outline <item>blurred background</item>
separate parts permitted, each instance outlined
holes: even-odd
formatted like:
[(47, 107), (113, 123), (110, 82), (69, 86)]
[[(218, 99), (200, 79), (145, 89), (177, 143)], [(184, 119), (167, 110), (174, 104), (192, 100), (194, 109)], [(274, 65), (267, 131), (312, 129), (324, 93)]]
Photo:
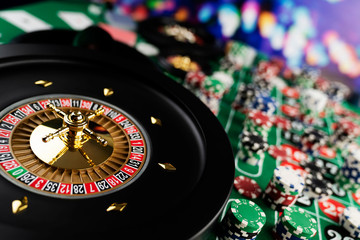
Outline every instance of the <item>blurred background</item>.
[[(226, 40), (233, 39), (245, 42), (262, 52), (271, 56), (277, 56), (284, 59), (289, 67), (298, 68), (305, 64), (320, 68), (323, 76), (331, 80), (342, 81), (353, 89), (356, 95), (360, 95), (360, 29), (357, 25), (360, 20), (360, 0), (318, 0), (314, 1), (304, 0), (216, 0), (110, 0), (74, 0), (71, 2), (87, 2), (108, 3), (111, 14), (118, 16), (127, 16), (137, 21), (143, 20), (153, 16), (171, 16), (180, 21), (204, 24), (207, 29), (220, 40)], [(1, 9), (41, 1), (31, 0), (14, 0), (10, 1), (3, 1), (0, 5)]]

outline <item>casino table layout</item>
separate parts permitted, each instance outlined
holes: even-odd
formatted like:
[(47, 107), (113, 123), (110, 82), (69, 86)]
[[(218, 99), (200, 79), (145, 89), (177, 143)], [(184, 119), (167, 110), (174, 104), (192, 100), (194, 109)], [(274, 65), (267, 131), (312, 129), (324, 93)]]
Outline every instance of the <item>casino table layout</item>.
[[(87, 114), (77, 114), (78, 118), (86, 118), (90, 120), (96, 116), (100, 118), (103, 110), (107, 115), (111, 112), (115, 114), (101, 120), (97, 120), (92, 125), (88, 124), (82, 128), (94, 142), (92, 147), (102, 149), (101, 145), (108, 138), (106, 134), (115, 134), (117, 123), (121, 122), (120, 127), (126, 129), (130, 126), (133, 131), (138, 133), (135, 139), (131, 139), (133, 132), (126, 132), (124, 136), (129, 138), (130, 147), (134, 150), (132, 154), (145, 159), (157, 154), (157, 148), (154, 143), (164, 144), (164, 153), (168, 154), (167, 158), (171, 163), (171, 159), (186, 158), (180, 151), (185, 148), (186, 153), (191, 153), (189, 158), (202, 158), (203, 150), (215, 155), (210, 157), (216, 166), (216, 171), (211, 172), (212, 176), (207, 176), (207, 182), (203, 182), (196, 178), (196, 172), (201, 175), (202, 163), (194, 162), (196, 166), (186, 167), (180, 164), (174, 167), (187, 169), (189, 176), (181, 175), (184, 185), (168, 186), (172, 184), (160, 181), (170, 180), (174, 177), (167, 175), (163, 178), (154, 178), (154, 183), (168, 187), (165, 193), (156, 192), (166, 199), (170, 196), (176, 197), (178, 193), (173, 188), (179, 187), (179, 192), (184, 195), (190, 192), (191, 188), (199, 181), (203, 190), (197, 194), (191, 193), (202, 201), (194, 201), (187, 211), (184, 206), (184, 214), (178, 213), (182, 222), (170, 223), (171, 229), (164, 230), (166, 236), (179, 234), (180, 238), (207, 239), (227, 239), (222, 234), (222, 222), (228, 215), (231, 205), (245, 199), (249, 199), (258, 205), (266, 215), (266, 221), (256, 239), (262, 240), (275, 239), (274, 228), (284, 213), (272, 209), (263, 198), (265, 190), (273, 178), (274, 170), (279, 167), (290, 168), (303, 177), (314, 169), (307, 169), (302, 165), (304, 162), (317, 164), (312, 165), (330, 184), (331, 196), (324, 199), (310, 198), (305, 194), (298, 195), (294, 206), (301, 207), (307, 215), (316, 220), (316, 235), (309, 238), (315, 240), (348, 240), (357, 239), (340, 225), (340, 219), (346, 207), (360, 207), (360, 194), (359, 185), (355, 184), (344, 186), (344, 179), (338, 180), (348, 156), (355, 154), (360, 140), (358, 132), (360, 128), (360, 110), (343, 99), (336, 99), (315, 115), (304, 106), (303, 102), (307, 101), (304, 89), (311, 89), (315, 86), (318, 90), (325, 85), (314, 81), (311, 86), (298, 75), (284, 71), (274, 78), (270, 88), (265, 84), (264, 88), (268, 93), (267, 100), (263, 102), (252, 103), (252, 107), (237, 105), (239, 98), (239, 90), (254, 83), (262, 65), (272, 61), (271, 57), (261, 53), (246, 44), (237, 42), (240, 50), (235, 53), (228, 49), (210, 48), (214, 44), (213, 39), (209, 38), (209, 46), (205, 46), (205, 51), (190, 47), (185, 44), (168, 41), (164, 42), (160, 35), (157, 39), (155, 34), (151, 34), (148, 26), (144, 29), (144, 25), (139, 25), (138, 31), (120, 29), (114, 26), (114, 22), (109, 20), (109, 14), (115, 14), (101, 4), (89, 3), (75, 3), (55, 1), (48, 1), (13, 8), (0, 11), (0, 25), (1, 41), (5, 48), (0, 52), (1, 66), (0, 70), (7, 76), (13, 74), (7, 68), (12, 69), (12, 63), (28, 72), (32, 71), (26, 64), (33, 66), (38, 71), (42, 71), (40, 65), (35, 62), (31, 62), (32, 57), (41, 62), (48, 58), (53, 58), (54, 63), (48, 63), (49, 69), (43, 69), (48, 75), (57, 79), (66, 76), (76, 65), (73, 75), (81, 79), (81, 71), (87, 70), (95, 76), (85, 75), (92, 79), (100, 75), (100, 71), (105, 69), (110, 71), (105, 74), (111, 79), (115, 79), (115, 75), (121, 72), (113, 68), (109, 70), (106, 64), (117, 66), (116, 58), (112, 57), (100, 61), (99, 70), (95, 64), (97, 56), (104, 57), (108, 55), (85, 53), (89, 50), (76, 50), (70, 54), (61, 53), (62, 49), (67, 51), (75, 46), (75, 48), (83, 47), (87, 42), (82, 42), (82, 37), (88, 38), (95, 37), (94, 46), (102, 51), (112, 51), (108, 48), (109, 36), (124, 43), (117, 45), (115, 56), (122, 59), (123, 68), (121, 70), (131, 78), (131, 74), (140, 76), (144, 79), (150, 79), (147, 73), (153, 74), (160, 80), (151, 80), (147, 82), (143, 80), (125, 81), (124, 88), (135, 87), (142, 94), (152, 97), (148, 105), (149, 109), (135, 110), (128, 106), (120, 107), (110, 98), (103, 97), (112, 94), (113, 89), (107, 87), (104, 94), (97, 94), (94, 87), (86, 86), (86, 82), (79, 80), (75, 88), (85, 88), (81, 90), (67, 89), (75, 77), (65, 80), (62, 84), (55, 82), (53, 86), (45, 79), (36, 84), (41, 86), (50, 85), (45, 88), (36, 87), (32, 97), (23, 90), (15, 91), (14, 95), (19, 94), (19, 98), (8, 93), (3, 95), (9, 98), (2, 97), (1, 116), (5, 129), (13, 114), (5, 115), (9, 111), (21, 112), (17, 119), (27, 118), (22, 115), (27, 109), (30, 113), (24, 115), (38, 114), (39, 120), (46, 117), (42, 111), (50, 107), (56, 116), (67, 119), (69, 125), (63, 126), (57, 122), (53, 122), (55, 117), (51, 117), (35, 128), (31, 123), (19, 120), (15, 125), (22, 124), (23, 128), (29, 128), (43, 137), (47, 136), (47, 141), (51, 144), (55, 144), (55, 139), (62, 144), (66, 141), (64, 153), (68, 148), (81, 149), (77, 152), (89, 162), (83, 164), (92, 164), (87, 155), (81, 148), (85, 143), (80, 143), (81, 147), (76, 147), (75, 140), (60, 138), (62, 133), (55, 136), (48, 133), (49, 124), (55, 124), (51, 128), (59, 131), (74, 131), (79, 134), (79, 130), (71, 130), (75, 126), (80, 129), (80, 124), (75, 124), (71, 114), (76, 115), (75, 111), (70, 114), (66, 114), (65, 110), (72, 109), (79, 109)], [(31, 218), (22, 218), (27, 212), (31, 212), (32, 205), (32, 199), (22, 198), (21, 191), (30, 191), (30, 195), (35, 199), (46, 198), (52, 199), (52, 204), (57, 204), (59, 208), (56, 213), (62, 210), (66, 211), (66, 207), (62, 201), (72, 197), (66, 196), (66, 187), (61, 197), (51, 198), (51, 185), (45, 185), (48, 189), (44, 194), (44, 186), (38, 191), (34, 180), (18, 177), (13, 169), (19, 170), (18, 166), (7, 169), (6, 165), (2, 165), (1, 177), (11, 182), (10, 186), (5, 185), (17, 194), (6, 195), (6, 201), (2, 200), (3, 204), (11, 205), (11, 197), (15, 196), (19, 199), (14, 204), (18, 204), (19, 213), (10, 217), (11, 221), (0, 220), (1, 223), (5, 223), (0, 229), (11, 232), (18, 231), (31, 225), (24, 224), (17, 226), (15, 218), (19, 217), (26, 220)], [(308, 129), (318, 130), (328, 136), (334, 136), (340, 127), (338, 123), (350, 119), (351, 130), (356, 133), (351, 142), (346, 142), (339, 147), (334, 140), (322, 143), (314, 150), (309, 142), (304, 142)], [(146, 222), (142, 223), (143, 215), (154, 213), (162, 203), (164, 208), (171, 207), (155, 196), (150, 202), (148, 208), (154, 207), (154, 211), (150, 210), (145, 213), (132, 209), (129, 203), (128, 211), (137, 215), (129, 217), (136, 222), (131, 234), (123, 234), (127, 237), (132, 236), (134, 240), (141, 235), (141, 229), (143, 224), (151, 223), (145, 216)], [(142, 183), (147, 171), (154, 171), (162, 176), (157, 170), (153, 170), (150, 163), (145, 162), (140, 165), (135, 165), (129, 162), (127, 176), (132, 176), (129, 180), (123, 179), (125, 184), (130, 184), (134, 180)], [(244, 138), (244, 131), (250, 129), (260, 135), (267, 135), (265, 143), (260, 146), (266, 149), (255, 156), (248, 152), (252, 149), (256, 142), (250, 142), (250, 148), (245, 148), (246, 143), (240, 139)], [(112, 196), (127, 189), (118, 186), (114, 182), (114, 192), (105, 190), (105, 196), (95, 193), (87, 194), (91, 197), (75, 198), (74, 202), (85, 200), (86, 204), (80, 208), (90, 208), (98, 203), (98, 196), (105, 199), (107, 203), (112, 203)], [(193, 81), (201, 78), (210, 79), (207, 88), (201, 91), (197, 82), (191, 82), (189, 66), (197, 70), (202, 69), (205, 75), (192, 77)], [(63, 153), (49, 158), (41, 147), (36, 147), (30, 144), (33, 152), (38, 156), (46, 156), (40, 159), (55, 167), (57, 158), (61, 158)], [(84, 184), (78, 184), (75, 180), (70, 183), (72, 188), (70, 195), (84, 187), (87, 192), (91, 192), (94, 182), (84, 180)], [(177, 61), (176, 57), (186, 54), (190, 55), (193, 65), (187, 65), (188, 68), (174, 67)], [(130, 104), (138, 102), (136, 93), (125, 92), (119, 99)], [(181, 133), (182, 129), (190, 138), (174, 141), (178, 143), (183, 142), (183, 146), (178, 145), (174, 148), (175, 152), (171, 149), (171, 140)], [(104, 187), (111, 181), (115, 181), (123, 177), (117, 175), (118, 170), (114, 169), (110, 175), (112, 179), (108, 179), (102, 183), (97, 183), (97, 189)], [(158, 115), (163, 116), (159, 118), (155, 115), (151, 117), (152, 124), (151, 126), (144, 122), (145, 114), (150, 109), (156, 109)], [(154, 137), (162, 126), (167, 132), (163, 140)], [(113, 204), (110, 208), (120, 211), (125, 208), (120, 214), (127, 214), (126, 206)], [(208, 198), (214, 198), (214, 205), (217, 209), (213, 209), (209, 212), (210, 217), (201, 217), (206, 215), (212, 201), (206, 202)], [(228, 62), (230, 54), (240, 60), (240, 67)], [(107, 120), (109, 125), (113, 124), (114, 133), (100, 128)], [(96, 24), (107, 31), (109, 35), (102, 33), (97, 29), (83, 30)], [(57, 78), (53, 72), (59, 69), (56, 64), (65, 64), (63, 72)], [(108, 218), (112, 221), (116, 221), (115, 215), (108, 217), (101, 213), (96, 213), (101, 218)], [(21, 147), (21, 139), (14, 138), (13, 147)], [(174, 166), (164, 162), (168, 174), (173, 170)], [(36, 48), (41, 52), (36, 53), (30, 49), (29, 44), (37, 44)], [(246, 181), (246, 184), (241, 187), (236, 186), (233, 181)], [(27, 187), (19, 187), (24, 181), (28, 181), (27, 185), (32, 186), (31, 191)], [(256, 119), (267, 122), (267, 128), (262, 124), (256, 124)], [(145, 187), (136, 187), (140, 191), (149, 186), (149, 183), (143, 183)], [(254, 114), (255, 110), (260, 110), (254, 118), (255, 120), (251, 120), (251, 114)], [(45, 227), (56, 223), (49, 217), (50, 224), (43, 223)], [(215, 196), (211, 192), (212, 187), (216, 188), (216, 192), (220, 196)], [(25, 80), (15, 80), (29, 88)], [(195, 227), (190, 225), (194, 222), (193, 215), (201, 224), (194, 223)], [(167, 120), (173, 123), (179, 121), (179, 125), (175, 124), (166, 125)], [(174, 102), (174, 105), (164, 103), (164, 99), (171, 99), (165, 101)], [(52, 212), (51, 207), (44, 207), (44, 211)], [(150, 198), (137, 192), (135, 196)], [(138, 205), (148, 204), (143, 202), (134, 200)], [(215, 81), (221, 87), (217, 88), (212, 86)], [(23, 59), (16, 64), (13, 59), (19, 58)], [(20, 79), (21, 73), (17, 72), (15, 79)], [(218, 189), (217, 184), (224, 186), (224, 190)], [(55, 47), (47, 43), (65, 45)], [(0, 134), (9, 133), (9, 129), (5, 131), (1, 130)], [(40, 201), (35, 204), (42, 204), (46, 205), (46, 201)], [(30, 76), (42, 77), (35, 72)], [(61, 227), (66, 228), (66, 223), (59, 223)], [(53, 173), (53, 181), (56, 182), (56, 173)], [(6, 152), (6, 148), (0, 148), (0, 152)], [(42, 231), (33, 226), (36, 233)], [(104, 80), (106, 84), (111, 85), (111, 81)], [(273, 108), (269, 107), (269, 102), (274, 103)], [(81, 61), (85, 61), (89, 65), (82, 65)], [(90, 129), (97, 132), (99, 139)], [(219, 79), (228, 81), (225, 85)], [(36, 172), (30, 172), (36, 179)], [(116, 223), (111, 226), (115, 232)], [(105, 156), (110, 156), (104, 149)], [(115, 233), (108, 233), (111, 238)], [(129, 64), (126, 63), (126, 58), (129, 58)], [(14, 83), (6, 83), (13, 87)], [(68, 167), (59, 163), (60, 167)], [(138, 66), (130, 65), (137, 62)], [(261, 110), (266, 115), (260, 115)], [(23, 182), (13, 184), (18, 180)], [(76, 208), (70, 204), (70, 209)], [(91, 218), (91, 213), (85, 216)], [(76, 224), (71, 219), (70, 224)], [(166, 220), (162, 220), (162, 224), (165, 224)], [(204, 78), (211, 75), (213, 78)], [(27, 206), (28, 200), (29, 208), (21, 206)], [(145, 73), (140, 73), (142, 68)], [(160, 110), (163, 103), (164, 109)], [(68, 92), (61, 96), (62, 92)], [(41, 109), (35, 111), (35, 107)], [(16, 128), (12, 134), (16, 134)], [(232, 159), (230, 165), (228, 159)], [(12, 215), (6, 212), (6, 216)], [(125, 224), (126, 228), (131, 224)], [(206, 33), (203, 38), (207, 39)], [(167, 85), (166, 81), (172, 82)], [(43, 134), (42, 130), (49, 135)], [(92, 60), (88, 62), (83, 59)], [(309, 97), (313, 98), (311, 92)], [(203, 133), (206, 140), (202, 138)], [(32, 208), (37, 209), (39, 205)], [(101, 35), (96, 39), (97, 34)], [(218, 73), (217, 78), (214, 73)], [(147, 90), (142, 86), (147, 86)], [(256, 100), (260, 97), (256, 95)], [(200, 104), (201, 100), (205, 104)], [(7, 173), (3, 173), (5, 168)], [(1, 212), (6, 211), (2, 208)], [(158, 22), (155, 24), (164, 24)], [(30, 60), (31, 64), (26, 62)], [(93, 85), (95, 81), (91, 80)], [(80, 166), (75, 168), (84, 168)], [(360, 180), (358, 175), (358, 184)], [(157, 221), (160, 219), (154, 217)], [(209, 223), (207, 227), (206, 220)], [(49, 101), (52, 105), (48, 105)], [(133, 194), (128, 192), (126, 194)]]

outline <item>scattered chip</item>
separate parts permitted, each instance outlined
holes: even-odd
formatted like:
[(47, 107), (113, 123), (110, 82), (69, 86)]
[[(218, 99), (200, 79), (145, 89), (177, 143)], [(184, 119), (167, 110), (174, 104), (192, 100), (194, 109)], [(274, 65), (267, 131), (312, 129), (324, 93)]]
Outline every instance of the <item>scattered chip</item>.
[(244, 196), (250, 199), (255, 199), (259, 197), (262, 191), (260, 187), (256, 181), (250, 178), (243, 176), (239, 176), (234, 179), (234, 186), (237, 191)]

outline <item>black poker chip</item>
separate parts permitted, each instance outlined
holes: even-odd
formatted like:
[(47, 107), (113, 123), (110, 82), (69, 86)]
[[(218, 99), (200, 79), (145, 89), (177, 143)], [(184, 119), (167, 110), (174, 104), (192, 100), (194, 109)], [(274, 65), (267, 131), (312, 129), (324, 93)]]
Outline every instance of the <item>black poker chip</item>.
[(253, 101), (257, 91), (258, 91), (254, 85), (252, 84), (245, 84), (243, 83), (239, 86), (236, 97), (232, 105), (234, 109), (240, 109)]
[(332, 185), (328, 180), (324, 179), (322, 175), (321, 174), (311, 173), (306, 174), (305, 183), (304, 194), (308, 196), (309, 196), (309, 198), (319, 199), (328, 197), (332, 195), (333, 193), (332, 189)]
[(327, 168), (323, 167), (323, 163), (322, 160), (316, 158), (312, 161), (306, 160), (300, 162), (300, 166), (307, 172), (311, 174), (319, 174), (323, 175), (327, 173), (326, 169)]
[(266, 138), (265, 138), (254, 131), (254, 132), (243, 131), (241, 135), (240, 135), (242, 146), (248, 150), (255, 153), (262, 152), (266, 151), (267, 150), (269, 146), (267, 142)]
[(223, 50), (219, 47), (215, 38), (208, 32), (204, 26), (186, 22), (179, 22), (169, 17), (155, 17), (144, 20), (138, 23), (138, 33), (149, 42), (161, 48), (165, 47), (186, 48), (198, 51), (201, 56), (210, 58), (214, 57), (216, 58), (223, 54)]
[(282, 133), (281, 133), (284, 138), (285, 139), (289, 141), (295, 145), (298, 146), (302, 145), (301, 144), (301, 139), (300, 135), (299, 135), (294, 132), (289, 130), (284, 130), (286, 131), (282, 131)]
[(320, 146), (322, 146), (326, 144), (328, 140), (328, 135), (323, 131), (318, 129), (312, 128), (306, 128), (304, 132), (301, 137), (302, 140), (301, 140), (303, 144), (309, 144), (314, 145), (312, 144), (317, 144)]

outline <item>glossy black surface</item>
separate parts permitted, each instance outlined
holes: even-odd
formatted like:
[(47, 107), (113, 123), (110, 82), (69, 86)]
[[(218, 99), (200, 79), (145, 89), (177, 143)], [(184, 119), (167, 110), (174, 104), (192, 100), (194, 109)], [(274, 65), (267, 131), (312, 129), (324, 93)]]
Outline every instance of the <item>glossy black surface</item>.
[[(120, 107), (131, 115), (143, 126), (149, 137), (151, 144), (149, 165), (141, 176), (126, 188), (105, 196), (88, 199), (71, 200), (48, 197), (27, 191), (0, 177), (0, 228), (4, 235), (13, 236), (14, 230), (19, 236), (34, 239), (89, 237), (100, 234), (104, 237), (115, 237), (121, 239), (133, 238), (180, 239), (205, 238), (208, 231), (216, 221), (229, 196), (234, 175), (234, 167), (232, 151), (226, 134), (215, 116), (193, 95), (155, 69), (141, 66), (142, 60), (135, 55), (124, 56), (106, 54), (102, 52), (57, 45), (13, 44), (0, 47), (0, 82), (1, 86), (0, 109), (20, 100), (34, 96), (53, 94), (73, 94), (96, 98)], [(29, 199), (29, 207), (24, 213), (17, 215), (11, 214), (11, 202), (26, 195)], [(106, 208), (113, 202), (127, 202), (128, 206), (123, 213), (106, 212)], [(164, 172), (156, 163), (169, 162), (178, 167), (176, 172)], [(54, 81), (53, 85), (47, 88), (36, 86), (34, 82), (40, 79)], [(112, 87), (116, 93), (112, 96), (104, 97), (101, 90), (105, 87)], [(151, 115), (162, 120), (162, 127), (150, 123)], [(56, 234), (60, 229), (62, 234)]]

